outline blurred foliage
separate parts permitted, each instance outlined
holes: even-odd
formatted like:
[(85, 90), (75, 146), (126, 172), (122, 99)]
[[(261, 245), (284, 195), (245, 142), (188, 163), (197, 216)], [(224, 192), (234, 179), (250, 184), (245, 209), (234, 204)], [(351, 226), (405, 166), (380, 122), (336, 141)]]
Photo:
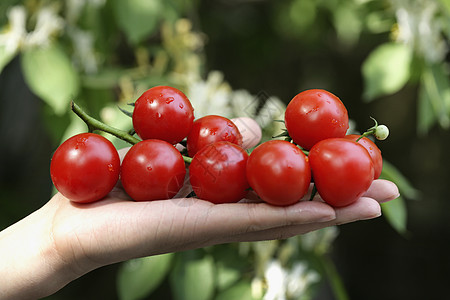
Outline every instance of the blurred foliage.
[[(55, 147), (70, 135), (86, 130), (84, 124), (70, 113), (69, 102), (74, 98), (93, 115), (108, 124), (126, 130), (131, 129), (131, 121), (116, 108), (130, 109), (127, 103), (133, 102), (143, 91), (154, 85), (166, 84), (181, 88), (192, 101), (197, 118), (212, 113), (230, 117), (245, 115), (256, 119), (263, 129), (265, 140), (280, 132), (280, 124), (272, 121), (283, 118), (286, 101), (266, 93), (262, 83), (258, 93), (253, 94), (246, 90), (234, 90), (221, 71), (209, 70), (205, 44), (217, 40), (217, 36), (207, 36), (202, 30), (202, 17), (199, 13), (207, 1), (157, 0), (66, 0), (2, 0), (0, 7), (0, 72), (18, 55), (26, 83), (33, 93), (42, 100), (42, 120)], [(326, 47), (349, 53), (358, 47), (370, 47), (370, 52), (360, 67), (365, 86), (361, 96), (365, 101), (373, 101), (398, 92), (407, 85), (415, 85), (419, 91), (417, 102), (417, 133), (426, 134), (433, 126), (449, 127), (450, 103), (449, 65), (446, 61), (448, 39), (450, 32), (450, 2), (446, 0), (311, 0), (257, 1), (216, 1), (221, 5), (230, 5), (235, 8), (231, 15), (220, 15), (214, 10), (209, 17), (229, 28), (238, 37), (252, 35), (256, 30), (252, 22), (252, 8), (266, 7), (265, 23), (276, 36), (294, 45), (299, 44), (313, 55), (323, 52)], [(173, 254), (137, 259), (122, 264), (117, 273), (117, 293), (121, 299), (142, 299), (168, 284), (172, 299), (234, 299), (247, 295), (245, 299), (311, 299), (321, 283), (328, 280), (337, 299), (347, 299), (346, 292), (328, 255), (338, 230), (333, 227), (283, 241), (231, 244)], [(382, 176), (398, 184), (403, 198), (382, 205), (386, 218), (399, 233), (407, 233), (406, 199), (417, 199), (418, 192), (393, 164), (386, 161)], [(261, 46), (257, 36), (245, 43), (257, 60), (266, 58), (268, 51), (281, 51), (274, 46), (276, 41)], [(322, 65), (315, 70), (301, 70), (307, 80), (298, 87), (315, 84), (333, 76), (328, 74), (329, 66)], [(124, 142), (108, 136), (118, 148), (125, 146)]]

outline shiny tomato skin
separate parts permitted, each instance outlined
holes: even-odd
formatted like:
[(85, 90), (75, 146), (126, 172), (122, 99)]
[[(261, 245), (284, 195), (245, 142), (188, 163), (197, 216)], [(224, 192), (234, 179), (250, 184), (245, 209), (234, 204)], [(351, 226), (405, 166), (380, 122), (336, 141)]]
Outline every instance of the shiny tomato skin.
[(315, 185), (319, 194), (325, 202), (335, 207), (341, 207), (349, 205), (353, 203), (365, 193), (372, 183), (374, 175), (374, 169), (372, 160), (366, 149), (358, 143), (344, 138), (333, 138), (320, 141), (309, 152), (309, 160)]
[[(362, 145), (368, 152), (371, 157), (374, 164), (374, 179), (378, 179), (380, 177), (382, 170), (383, 164), (383, 160), (382, 156), (381, 151), (373, 141), (366, 137), (364, 137), (357, 142)], [(352, 134), (351, 135), (347, 135), (343, 138), (349, 139), (355, 141), (360, 137), (360, 135)]]
[(242, 146), (242, 136), (235, 124), (227, 118), (216, 115), (208, 115), (194, 121), (192, 129), (187, 138), (187, 147), (188, 155), (192, 157), (201, 149), (206, 146), (215, 142), (221, 141), (225, 141), (233, 143), (239, 146)]
[(293, 204), (299, 201), (307, 193), (311, 179), (311, 173), (308, 159), (304, 153), (295, 145), (286, 141), (278, 140), (271, 140), (261, 144), (253, 150), (249, 157), (247, 164), (247, 178), (251, 187), (261, 199), (270, 204), (280, 206), (285, 206)]
[(176, 195), (183, 185), (186, 172), (184, 161), (181, 154), (173, 145), (161, 140), (148, 139), (140, 142), (131, 147), (125, 156), (122, 162), (121, 181), (124, 189), (131, 198), (136, 201), (144, 201), (169, 199)]
[(348, 122), (348, 116), (347, 109), (338, 97), (328, 91), (320, 89), (310, 89), (297, 94), (288, 104), (285, 111), (285, 124), (289, 134), (295, 143), (308, 150), (318, 142), (328, 138), (344, 137), (349, 127)]
[(184, 93), (175, 88), (167, 86), (156, 86), (146, 91), (136, 100), (132, 118), (134, 130), (143, 139), (160, 139), (172, 144), (176, 144), (185, 138), (189, 133), (192, 127), (194, 119), (194, 110), (189, 100)]
[(247, 152), (237, 145), (229, 142), (221, 141), (206, 146), (197, 152), (192, 161), (189, 167), (189, 172), (190, 182), (195, 193), (198, 198), (209, 201), (216, 204), (237, 202), (246, 196), (249, 187), (246, 176), (246, 166), (248, 158)]
[(74, 202), (83, 203), (93, 202), (101, 199), (107, 195), (115, 185), (118, 180), (120, 171), (120, 161), (118, 153), (112, 143), (104, 137), (93, 133), (82, 133), (71, 137), (61, 144), (55, 152), (52, 158), (50, 168), (51, 178), (57, 190), (63, 195)]

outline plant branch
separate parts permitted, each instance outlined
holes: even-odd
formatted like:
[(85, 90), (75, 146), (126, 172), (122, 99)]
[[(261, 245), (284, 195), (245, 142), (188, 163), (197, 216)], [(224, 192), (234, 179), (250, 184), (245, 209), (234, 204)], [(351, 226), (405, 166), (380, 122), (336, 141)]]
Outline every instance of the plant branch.
[(72, 111), (80, 117), (87, 125), (90, 131), (96, 130), (100, 130), (106, 132), (123, 140), (133, 145), (141, 141), (126, 132), (116, 128), (110, 126), (90, 116), (79, 107), (76, 103), (72, 101), (71, 106)]
[[(99, 130), (108, 133), (133, 145), (141, 141), (141, 140), (131, 135), (127, 132), (110, 126), (92, 117), (82, 110), (82, 108), (72, 101), (71, 106), (72, 111), (76, 114), (85, 122), (88, 127), (88, 129), (91, 133), (94, 130)], [(192, 158), (188, 156), (182, 155), (184, 162), (189, 164), (192, 162)]]

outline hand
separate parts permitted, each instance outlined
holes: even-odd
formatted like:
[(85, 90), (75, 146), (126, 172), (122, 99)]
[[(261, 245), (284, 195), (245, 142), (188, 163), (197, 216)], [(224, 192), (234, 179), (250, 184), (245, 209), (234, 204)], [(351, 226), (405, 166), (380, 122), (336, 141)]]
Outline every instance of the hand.
[(44, 297), (55, 292), (71, 281), (96, 268), (137, 257), (153, 255), (233, 242), (283, 239), (329, 226), (378, 217), (381, 213), (379, 202), (392, 200), (398, 196), (398, 190), (394, 183), (384, 180), (375, 180), (367, 193), (352, 205), (336, 209), (321, 201), (320, 197), (315, 197), (314, 201), (307, 201), (309, 195), (302, 201), (294, 205), (286, 207), (276, 207), (260, 202), (255, 194), (249, 193), (248, 197), (239, 203), (214, 205), (206, 201), (193, 198), (184, 198), (190, 191), (189, 185), (185, 185), (176, 198), (168, 200), (141, 202), (131, 201), (121, 188), (117, 187), (103, 200), (88, 204), (73, 203), (58, 193), (39, 210), (0, 233), (0, 258), (2, 266), (0, 273), (3, 280), (0, 298), (11, 299)]

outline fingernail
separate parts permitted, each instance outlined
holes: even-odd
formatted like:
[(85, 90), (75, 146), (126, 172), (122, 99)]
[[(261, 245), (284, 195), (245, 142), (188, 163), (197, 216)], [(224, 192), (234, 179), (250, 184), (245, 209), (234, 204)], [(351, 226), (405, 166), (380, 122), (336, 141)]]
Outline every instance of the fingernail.
[(359, 219), (362, 220), (368, 220), (380, 217), (382, 215), (381, 211), (376, 214), (369, 216), (361, 218)]
[(336, 219), (336, 215), (334, 214), (328, 214), (330, 215), (322, 216), (324, 217), (318, 219), (318, 222), (326, 222), (331, 221)]
[(381, 203), (388, 202), (396, 199), (400, 197), (400, 193), (397, 194), (393, 196), (391, 196), (379, 201)]

